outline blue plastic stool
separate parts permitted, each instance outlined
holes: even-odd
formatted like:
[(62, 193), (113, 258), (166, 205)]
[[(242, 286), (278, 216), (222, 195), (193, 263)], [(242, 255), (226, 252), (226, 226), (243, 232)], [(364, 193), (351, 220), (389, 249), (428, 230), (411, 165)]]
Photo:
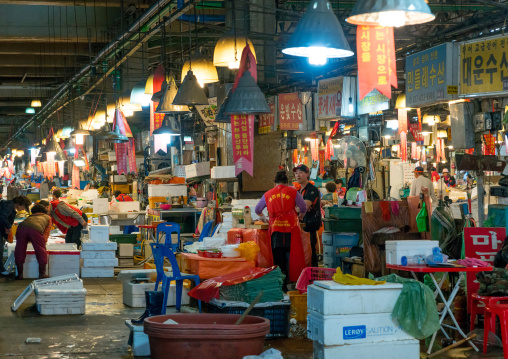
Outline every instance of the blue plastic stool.
[[(165, 240), (164, 245), (169, 248), (176, 252), (180, 250), (180, 233), (181, 229), (179, 224), (170, 222), (164, 222), (166, 223), (161, 223), (157, 225), (156, 232), (156, 240), (159, 244), (160, 239), (159, 236), (160, 233), (165, 233)], [(176, 244), (172, 243), (172, 233), (178, 233), (178, 241)]]
[[(198, 275), (185, 274), (181, 274), (178, 265), (175, 255), (171, 249), (161, 244), (155, 243), (150, 243), (156, 267), (157, 276), (154, 291), (157, 291), (159, 282), (162, 282), (161, 290), (164, 294), (163, 304), (161, 314), (166, 314), (166, 310), (169, 290), (170, 289), (171, 281), (176, 281), (176, 310), (180, 311), (183, 288), (183, 280), (188, 279), (194, 281), (196, 285), (200, 285), (200, 279)], [(172, 276), (167, 276), (164, 270), (164, 258), (168, 259), (172, 268)], [(198, 299), (199, 312), (202, 313), (201, 302)]]
[(212, 227), (213, 225), (213, 221), (209, 221), (204, 225), (202, 230), (198, 241), (202, 243), (205, 237), (209, 237), (211, 234)]

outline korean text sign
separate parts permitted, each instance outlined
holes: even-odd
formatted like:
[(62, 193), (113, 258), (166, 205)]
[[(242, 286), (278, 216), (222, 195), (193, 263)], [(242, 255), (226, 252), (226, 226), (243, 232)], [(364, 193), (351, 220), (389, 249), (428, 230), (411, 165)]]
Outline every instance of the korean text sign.
[(279, 94), (279, 121), (281, 130), (303, 130), (303, 107), (299, 97), (298, 93), (289, 93), (285, 94)]
[(274, 130), (275, 118), (275, 105), (274, 101), (269, 101), (269, 105), (271, 113), (269, 114), (263, 114), (259, 116), (259, 126), (258, 131), (260, 134), (264, 133), (268, 133)]
[(317, 114), (316, 119), (332, 119), (341, 116), (342, 99), (343, 81), (343, 77), (336, 77), (330, 79), (320, 80), (318, 84), (318, 105), (316, 110)]
[[(465, 255), (469, 258), (477, 258), (492, 265), (496, 254), (502, 247), (503, 242), (506, 236), (506, 228), (502, 227), (465, 227), (464, 232)], [(467, 274), (467, 282), (468, 294), (476, 293), (479, 287), (475, 274)]]
[(465, 43), (460, 46), (460, 94), (464, 95), (484, 93), (500, 93), (508, 91), (508, 36), (496, 37), (486, 38), (480, 41), (470, 42)]
[(389, 109), (389, 99), (378, 91), (379, 90), (374, 89), (363, 98), (362, 100), (358, 101), (357, 110), (359, 115), (364, 114), (376, 112)]
[(235, 164), (235, 175), (239, 174), (244, 170), (252, 176), (253, 176), (253, 162), (254, 140), (254, 115), (235, 115), (231, 116), (233, 148), (233, 157)]
[(454, 71), (454, 45), (451, 43), (446, 43), (406, 57), (406, 107), (417, 107), (423, 105), (432, 103), (436, 101), (449, 100), (456, 98), (453, 94), (449, 93), (448, 88), (450, 86), (456, 85), (456, 71)]

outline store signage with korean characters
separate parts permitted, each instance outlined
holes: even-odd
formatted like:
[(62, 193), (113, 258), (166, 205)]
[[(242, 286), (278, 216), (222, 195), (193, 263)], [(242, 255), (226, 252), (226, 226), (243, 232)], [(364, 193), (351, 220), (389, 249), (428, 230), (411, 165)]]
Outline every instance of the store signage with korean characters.
[(406, 59), (406, 88), (405, 90), (407, 107), (419, 107), (423, 105), (452, 100), (457, 98), (456, 93), (454, 90), (458, 82), (456, 69), (457, 59), (457, 46), (452, 43), (446, 43), (412, 55), (408, 55)]
[(231, 116), (233, 148), (233, 159), (235, 163), (235, 175), (237, 175), (244, 171), (253, 176), (253, 161), (254, 139), (254, 115), (234, 115)]
[(358, 115), (373, 113), (389, 109), (389, 98), (379, 92), (378, 90), (374, 89), (363, 98), (362, 100), (358, 101), (357, 108)]
[(316, 119), (333, 119), (337, 118), (341, 116), (342, 98), (343, 81), (343, 77), (337, 77), (329, 79), (320, 80), (318, 84), (318, 105), (316, 110), (317, 114)]
[(303, 130), (303, 107), (299, 97), (299, 93), (288, 93), (286, 94), (278, 94), (279, 107), (278, 105), (279, 112), (279, 116), (280, 130), (284, 131), (289, 130)]
[(491, 94), (508, 94), (508, 36), (495, 36), (478, 40), (461, 43), (459, 52), (460, 60), (460, 75), (459, 92), (460, 96), (465, 97), (472, 95)]
[(268, 97), (268, 102), (271, 112), (270, 114), (263, 114), (259, 116), (259, 122), (258, 133), (261, 134), (268, 133), (274, 131), (276, 107), (275, 101), (275, 97), (270, 97), (269, 99)]

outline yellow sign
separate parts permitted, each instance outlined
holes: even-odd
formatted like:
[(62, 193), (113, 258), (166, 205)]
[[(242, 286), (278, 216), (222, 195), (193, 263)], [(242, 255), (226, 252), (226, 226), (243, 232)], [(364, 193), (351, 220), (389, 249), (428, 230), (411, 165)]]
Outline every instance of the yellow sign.
[(502, 92), (508, 90), (508, 36), (492, 38), (484, 39), (480, 41), (465, 43), (460, 46), (460, 95)]
[(320, 126), (320, 131), (323, 132), (327, 132), (328, 130), (327, 126)]
[(321, 95), (328, 95), (335, 94), (342, 90), (343, 78), (341, 77), (336, 77), (334, 78), (321, 80), (319, 81), (319, 85), (318, 94)]
[(457, 95), (458, 93), (458, 86), (447, 86), (447, 94), (453, 95)]

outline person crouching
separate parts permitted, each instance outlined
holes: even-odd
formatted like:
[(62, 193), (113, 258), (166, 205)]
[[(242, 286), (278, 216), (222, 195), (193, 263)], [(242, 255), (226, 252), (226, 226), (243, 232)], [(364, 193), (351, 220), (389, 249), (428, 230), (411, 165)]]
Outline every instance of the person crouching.
[(46, 243), (49, 236), (52, 224), (51, 218), (47, 213), (46, 209), (42, 204), (37, 204), (32, 207), (31, 212), (32, 214), (19, 224), (16, 233), (15, 261), (18, 272), (16, 279), (23, 279), (23, 269), (25, 261), (28, 242), (32, 243), (39, 266), (39, 278), (49, 278), (46, 274), (46, 267), (48, 262), (48, 258), (46, 250)]

